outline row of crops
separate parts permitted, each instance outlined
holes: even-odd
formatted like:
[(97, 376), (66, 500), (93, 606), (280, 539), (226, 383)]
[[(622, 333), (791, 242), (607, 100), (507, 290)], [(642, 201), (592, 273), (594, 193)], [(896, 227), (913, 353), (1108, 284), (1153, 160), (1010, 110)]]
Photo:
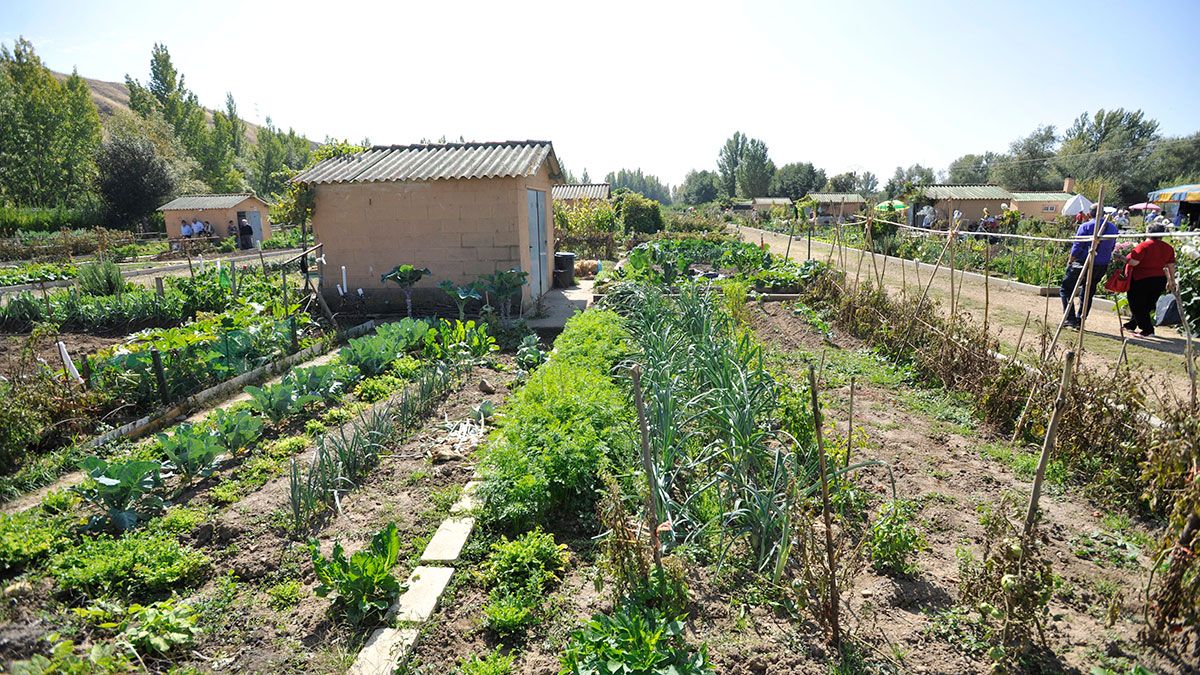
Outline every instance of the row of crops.
[(471, 366), (490, 360), (497, 347), (485, 328), (472, 322), (404, 320), (352, 340), (327, 363), (293, 369), (276, 383), (246, 389), (249, 399), (212, 412), (196, 423), (184, 423), (141, 443), (124, 445), (103, 456), (87, 456), (80, 464), (87, 477), (79, 486), (49, 492), (35, 509), (0, 516), (0, 574), (22, 599), (19, 611), (6, 613), (4, 622), (19, 623), (40, 615), (49, 645), (13, 667), (18, 672), (102, 672), (167, 671), (200, 636), (203, 603), (183, 600), (202, 585), (229, 572), (219, 566), (232, 552), (211, 541), (208, 547), (196, 543), (195, 529), (273, 482), (284, 481), (290, 506), (271, 522), (288, 540), (303, 541), (340, 508), (339, 503), (366, 481), (384, 453), (419, 424)]

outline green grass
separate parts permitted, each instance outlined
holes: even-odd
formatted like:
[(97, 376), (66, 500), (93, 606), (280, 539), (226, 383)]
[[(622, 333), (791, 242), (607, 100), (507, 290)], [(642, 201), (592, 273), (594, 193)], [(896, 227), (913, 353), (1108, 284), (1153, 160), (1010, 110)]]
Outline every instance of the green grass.
[[(1031, 481), (1035, 476), (1040, 454), (1015, 448), (1011, 444), (1000, 442), (984, 443), (979, 448), (984, 457), (1001, 463), (1010, 468), (1018, 477)], [(1061, 461), (1052, 459), (1047, 463), (1045, 478), (1047, 483), (1061, 489), (1067, 484), (1067, 470)]]
[(978, 427), (978, 422), (971, 408), (971, 402), (966, 395), (941, 389), (913, 389), (900, 392), (899, 399), (908, 409), (949, 425), (951, 430), (960, 435), (973, 435)]

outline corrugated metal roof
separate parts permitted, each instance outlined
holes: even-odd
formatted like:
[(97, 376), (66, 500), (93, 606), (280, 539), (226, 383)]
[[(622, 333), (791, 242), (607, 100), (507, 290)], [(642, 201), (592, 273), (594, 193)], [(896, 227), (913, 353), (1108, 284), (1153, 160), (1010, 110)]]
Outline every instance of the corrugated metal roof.
[(756, 205), (763, 205), (786, 206), (790, 205), (793, 203), (791, 199), (787, 197), (768, 197), (764, 198), (753, 198), (752, 202)]
[(856, 193), (810, 193), (806, 196), (812, 199), (818, 203), (842, 203), (865, 202), (865, 199), (860, 195)]
[(1012, 192), (1012, 199), (1016, 201), (1066, 201), (1072, 198), (1074, 194), (1063, 192)]
[(568, 200), (583, 199), (608, 200), (611, 195), (611, 187), (609, 183), (590, 183), (586, 184), (569, 184), (553, 185), (552, 190), (552, 196), (554, 200)]
[(204, 210), (233, 208), (248, 198), (254, 198), (261, 202), (254, 193), (226, 193), (222, 194), (190, 195), (181, 196), (159, 207), (157, 211), (174, 210)]
[(376, 146), (356, 154), (324, 160), (293, 178), (292, 182), (313, 184), (412, 181), (426, 181), (448, 179), (471, 179), (528, 176), (536, 172), (544, 162), (551, 161), (551, 176), (557, 178), (561, 172), (550, 141), (505, 141), (480, 143), (458, 143), (394, 146)]
[(921, 194), (926, 198), (933, 200), (955, 199), (964, 200), (1001, 200), (1012, 199), (1012, 194), (1000, 186), (983, 184), (937, 184), (925, 186)]

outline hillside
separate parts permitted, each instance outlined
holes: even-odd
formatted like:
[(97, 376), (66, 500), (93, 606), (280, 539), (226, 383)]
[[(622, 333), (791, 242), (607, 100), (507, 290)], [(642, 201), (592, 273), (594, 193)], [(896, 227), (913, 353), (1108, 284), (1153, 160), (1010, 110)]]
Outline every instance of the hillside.
[[(92, 99), (99, 112), (102, 122), (120, 111), (130, 112), (128, 87), (122, 82), (110, 82), (83, 77), (91, 92)], [(245, 124), (247, 140), (252, 144), (257, 142), (258, 126), (246, 120)], [(55, 77), (61, 80), (67, 79), (70, 75), (52, 71)], [(212, 110), (205, 108), (206, 115), (211, 123)]]

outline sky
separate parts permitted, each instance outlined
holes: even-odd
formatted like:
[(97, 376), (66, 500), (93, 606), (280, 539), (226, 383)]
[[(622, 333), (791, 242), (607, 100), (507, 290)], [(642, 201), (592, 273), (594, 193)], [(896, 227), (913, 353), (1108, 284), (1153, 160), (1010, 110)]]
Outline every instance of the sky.
[(290, 127), (314, 140), (333, 138), (401, 145), (427, 139), (551, 140), (559, 157), (577, 176), (586, 168), (594, 181), (619, 168), (639, 168), (677, 185), (689, 169), (714, 169), (719, 148), (735, 130), (765, 140), (776, 165), (804, 160), (833, 173), (869, 170), (886, 180), (897, 166), (919, 163), (941, 169), (966, 152), (999, 151), (1043, 123), (1066, 128), (1081, 112), (1120, 107), (1144, 109), (1168, 136), (1200, 131), (1200, 52), (1191, 29), (1168, 18), (1193, 16), (1195, 0), (1124, 2), (964, 2), (848, 0), (817, 2), (611, 1), (607, 2), (303, 1), (81, 2), (0, 0), (0, 43), (25, 36), (51, 69), (120, 82), (127, 74), (145, 82), (153, 43), (163, 42), (203, 105), (216, 109), (231, 91), (246, 119)]

